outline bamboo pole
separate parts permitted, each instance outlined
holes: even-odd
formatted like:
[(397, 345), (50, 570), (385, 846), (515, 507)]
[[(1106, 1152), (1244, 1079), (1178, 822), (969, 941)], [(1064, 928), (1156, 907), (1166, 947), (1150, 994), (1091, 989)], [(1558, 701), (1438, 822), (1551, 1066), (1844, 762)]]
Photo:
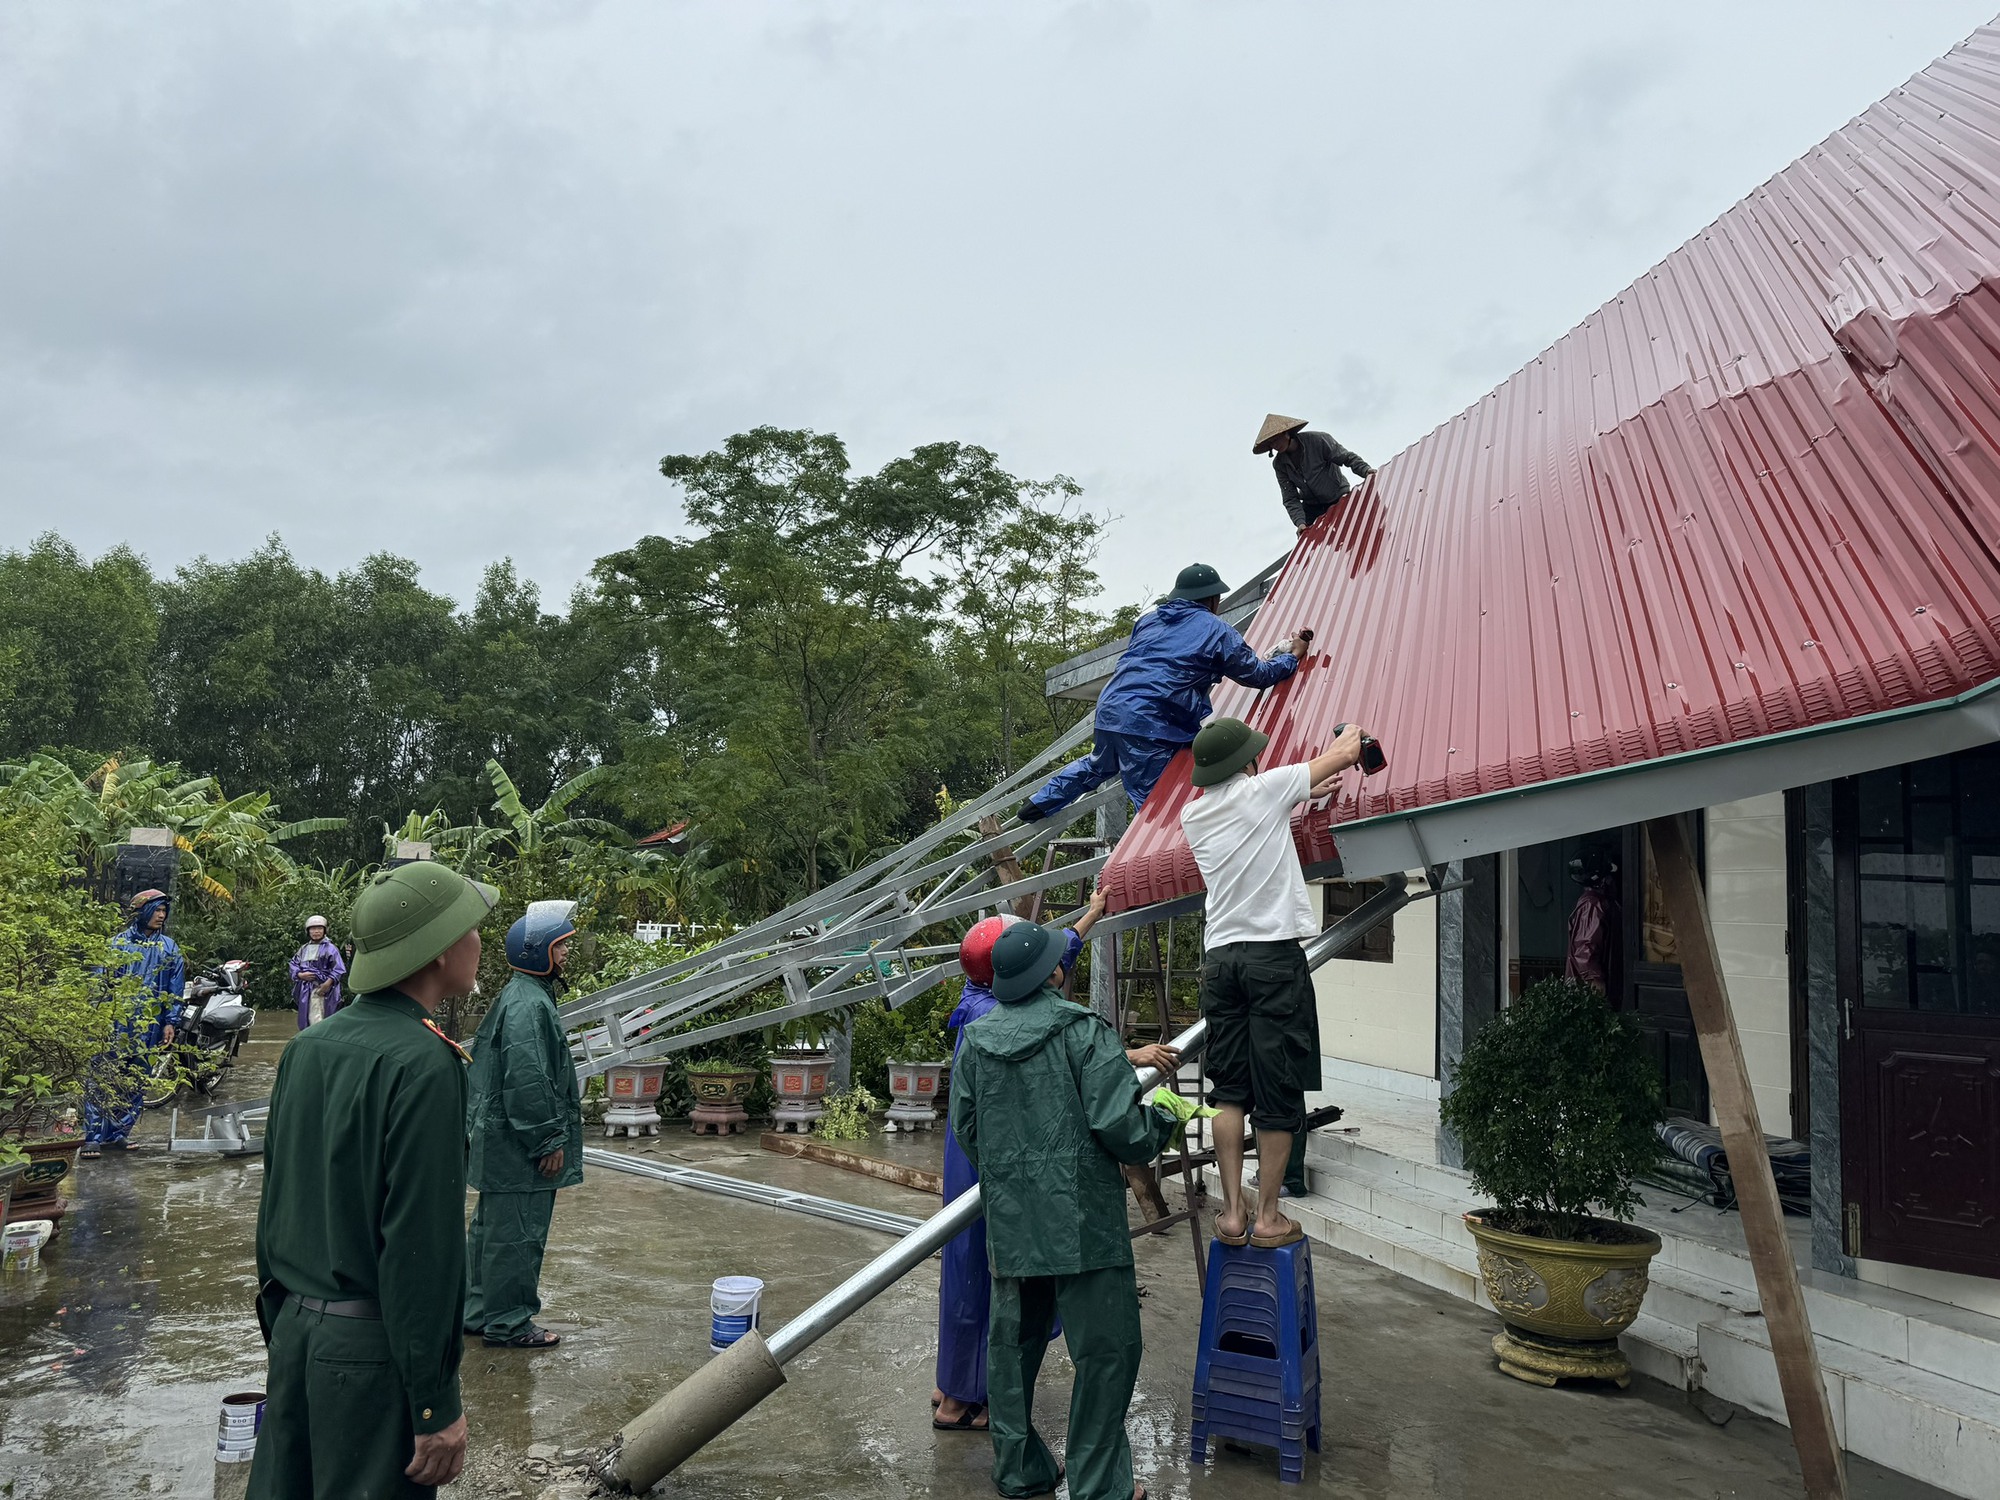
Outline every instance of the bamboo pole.
[(1649, 820), (1644, 827), (1667, 904), (1715, 1113), (1720, 1127), (1763, 1312), (1808, 1500), (1847, 1500), (1844, 1459), (1834, 1426), (1741, 1044), (1719, 962), (1705, 900), (1687, 832), (1679, 816)]

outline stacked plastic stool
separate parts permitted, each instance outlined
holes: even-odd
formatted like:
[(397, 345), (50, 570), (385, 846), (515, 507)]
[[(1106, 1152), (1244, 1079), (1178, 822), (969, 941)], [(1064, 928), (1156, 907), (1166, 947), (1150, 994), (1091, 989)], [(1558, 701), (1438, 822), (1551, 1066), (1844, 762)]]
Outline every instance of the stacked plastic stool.
[(1281, 1481), (1302, 1482), (1305, 1449), (1320, 1450), (1320, 1369), (1314, 1284), (1308, 1240), (1273, 1249), (1230, 1246), (1215, 1240), (1210, 1247), (1200, 1341), (1194, 1382), (1192, 1457), (1197, 1464), (1205, 1462), (1211, 1437), (1277, 1448)]

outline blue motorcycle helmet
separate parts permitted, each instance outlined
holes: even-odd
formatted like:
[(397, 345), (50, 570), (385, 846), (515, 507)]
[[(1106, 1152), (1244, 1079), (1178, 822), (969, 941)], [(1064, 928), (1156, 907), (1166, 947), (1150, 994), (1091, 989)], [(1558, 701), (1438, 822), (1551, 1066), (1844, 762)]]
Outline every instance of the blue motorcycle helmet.
[(556, 972), (550, 949), (554, 944), (577, 931), (573, 918), (578, 903), (573, 900), (544, 900), (530, 903), (524, 915), (511, 926), (506, 935), (505, 948), (510, 967), (517, 971), (540, 977), (548, 977)]

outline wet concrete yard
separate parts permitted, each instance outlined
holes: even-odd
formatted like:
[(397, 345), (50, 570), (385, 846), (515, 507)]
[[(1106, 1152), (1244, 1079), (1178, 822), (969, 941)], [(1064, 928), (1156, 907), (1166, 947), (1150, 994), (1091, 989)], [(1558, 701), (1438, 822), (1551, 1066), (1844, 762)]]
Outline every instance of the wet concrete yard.
[[(1532, 1389), (1498, 1374), (1485, 1347), (1498, 1324), (1478, 1309), (1325, 1247), (1315, 1247), (1323, 1356), (1326, 1448), (1296, 1490), (1279, 1486), (1273, 1454), (1221, 1452), (1201, 1471), (1188, 1463), (1190, 1389), (1200, 1306), (1186, 1230), (1138, 1245), (1148, 1350), (1130, 1423), (1139, 1475), (1155, 1496), (1195, 1500), (1316, 1493), (1347, 1497), (1705, 1497), (1779, 1497), (1799, 1494), (1786, 1431), (1744, 1413), (1718, 1428), (1674, 1392), (1641, 1380), (1628, 1393)], [(168, 1159), (164, 1115), (147, 1117), (139, 1151), (84, 1165), (73, 1212), (40, 1269), (0, 1282), (0, 1497), (214, 1496), (214, 1418), (223, 1393), (262, 1385), (262, 1352), (252, 1313), (258, 1162)], [(570, 1336), (547, 1354), (465, 1348), (464, 1385), (475, 1460), (449, 1496), (537, 1496), (548, 1482), (517, 1471), (530, 1445), (591, 1446), (707, 1358), (707, 1286), (717, 1274), (744, 1273), (765, 1279), (764, 1326), (774, 1329), (886, 1245), (883, 1235), (596, 1170), (559, 1200), (544, 1281), (546, 1316)], [(990, 1496), (986, 1439), (929, 1429), (937, 1277), (933, 1265), (912, 1275), (789, 1367), (790, 1383), (666, 1484), (662, 1493), (698, 1500), (904, 1499)], [(886, 1182), (761, 1151), (752, 1136), (716, 1143), (673, 1132), (651, 1142), (615, 1142), (711, 1169), (922, 1216), (936, 1201)], [(1057, 1347), (1045, 1370), (1038, 1405), (1046, 1434), (1059, 1448), (1070, 1372)], [(1939, 1492), (1856, 1461), (1853, 1493), (1868, 1500), (1913, 1500)], [(268, 1031), (237, 1071), (238, 1097), (265, 1093), (279, 1043)], [(928, 1160), (934, 1140), (871, 1143), (895, 1159)]]

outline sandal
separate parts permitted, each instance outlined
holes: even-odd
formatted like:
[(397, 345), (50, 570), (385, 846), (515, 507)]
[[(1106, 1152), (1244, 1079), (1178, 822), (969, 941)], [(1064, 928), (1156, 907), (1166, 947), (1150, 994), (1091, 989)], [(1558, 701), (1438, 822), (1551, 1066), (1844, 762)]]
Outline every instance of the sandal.
[(1234, 1247), (1242, 1247), (1248, 1244), (1251, 1239), (1248, 1220), (1244, 1230), (1233, 1234), (1222, 1230), (1219, 1215), (1215, 1230), (1215, 1238), (1224, 1245)]
[(1287, 1219), (1285, 1229), (1275, 1235), (1268, 1235), (1253, 1233), (1248, 1237), (1248, 1243), (1253, 1248), (1264, 1249), (1273, 1249), (1296, 1243), (1305, 1238), (1303, 1229), (1297, 1222)]
[(988, 1425), (980, 1421), (986, 1414), (986, 1407), (982, 1404), (972, 1404), (967, 1406), (957, 1419), (950, 1421), (942, 1420), (934, 1414), (932, 1424), (935, 1431), (958, 1431), (985, 1432), (989, 1430)]
[(531, 1349), (543, 1349), (555, 1347), (562, 1341), (562, 1336), (531, 1324), (526, 1330), (509, 1338), (495, 1338), (489, 1335), (483, 1335), (483, 1343), (489, 1347), (497, 1347)]
[(102, 1152), (100, 1146), (95, 1143), (85, 1144), (79, 1154), (81, 1160), (96, 1160), (101, 1159)]

